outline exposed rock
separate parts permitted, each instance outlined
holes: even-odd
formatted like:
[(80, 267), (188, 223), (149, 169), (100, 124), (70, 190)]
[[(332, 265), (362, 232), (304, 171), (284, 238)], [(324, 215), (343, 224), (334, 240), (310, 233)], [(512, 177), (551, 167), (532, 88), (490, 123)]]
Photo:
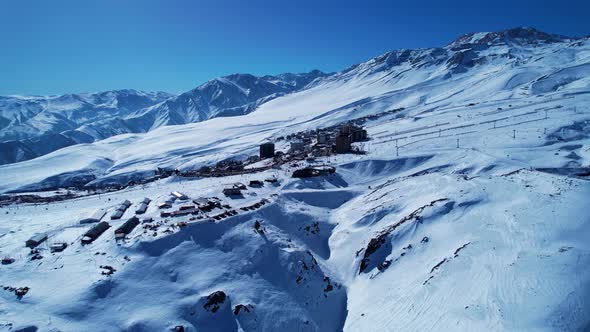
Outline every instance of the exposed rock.
[(233, 311), (234, 315), (238, 315), (243, 312), (244, 313), (249, 313), (255, 308), (250, 304), (247, 305), (239, 304), (235, 306)]
[(400, 226), (409, 221), (420, 221), (420, 215), (426, 207), (431, 207), (440, 202), (447, 201), (449, 200), (445, 198), (441, 198), (443, 199), (438, 199), (431, 202), (430, 203), (420, 207), (396, 223), (387, 227), (378, 234), (378, 236), (371, 239), (364, 252), (364, 255), (359, 268), (359, 274), (365, 271), (369, 264), (370, 260), (370, 256), (376, 252), (385, 242), (389, 235), (394, 231)]
[(218, 311), (220, 307), (220, 305), (224, 303), (226, 298), (226, 294), (222, 291), (217, 291), (207, 296), (207, 301), (204, 305), (203, 307), (208, 311), (210, 311), (214, 313)]

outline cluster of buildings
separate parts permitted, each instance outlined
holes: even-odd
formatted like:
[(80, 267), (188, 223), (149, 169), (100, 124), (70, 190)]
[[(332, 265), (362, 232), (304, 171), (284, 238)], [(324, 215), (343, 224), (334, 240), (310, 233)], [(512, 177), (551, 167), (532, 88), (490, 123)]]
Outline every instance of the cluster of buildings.
[[(247, 190), (247, 186), (240, 182), (236, 182), (229, 186), (226, 186), (222, 191), (224, 195), (229, 197), (236, 196), (242, 196), (242, 191)], [(272, 184), (278, 182), (278, 179), (274, 178), (273, 176), (262, 181), (260, 180), (251, 180), (248, 186), (254, 188), (259, 188), (264, 186), (264, 182), (267, 182)]]
[[(108, 212), (104, 209), (97, 209), (87, 217), (80, 219), (79, 223), (83, 225), (88, 224), (95, 224), (82, 235), (81, 240), (81, 244), (90, 244), (100, 237), (104, 232), (108, 230), (111, 226), (108, 222), (103, 220)], [(122, 239), (127, 235), (140, 223), (138, 216), (134, 216), (125, 221), (122, 225), (115, 230), (115, 239)], [(25, 246), (33, 250), (40, 245), (48, 240), (48, 233), (38, 233), (25, 241)], [(130, 200), (126, 200), (117, 205), (110, 217), (111, 221), (120, 219), (131, 205)], [(66, 242), (54, 242), (49, 245), (50, 252), (60, 252), (66, 249), (68, 245)], [(138, 207), (135, 212), (137, 214), (142, 214), (146, 212), (148, 206), (151, 201), (149, 198), (145, 198), (138, 203)]]
[(301, 132), (277, 138), (277, 142), (285, 139), (290, 141), (290, 147), (287, 152), (279, 151), (275, 151), (275, 144), (271, 142), (266, 142), (260, 145), (260, 151), (259, 155), (260, 159), (275, 158), (275, 162), (287, 161), (295, 157), (314, 157), (327, 156), (333, 154), (342, 154), (356, 152), (360, 152), (353, 149), (352, 143), (364, 141), (368, 139), (367, 131), (362, 127), (351, 123), (339, 124), (341, 125), (326, 128)]

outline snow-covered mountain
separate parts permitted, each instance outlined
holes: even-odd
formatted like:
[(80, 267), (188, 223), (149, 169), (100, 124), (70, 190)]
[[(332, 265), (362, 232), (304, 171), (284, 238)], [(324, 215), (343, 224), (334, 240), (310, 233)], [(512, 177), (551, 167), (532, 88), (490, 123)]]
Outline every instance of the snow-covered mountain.
[(8, 96), (0, 97), (0, 164), (6, 164), (31, 159), (68, 146), (80, 143), (87, 143), (115, 135), (130, 132), (130, 128), (125, 123), (123, 119), (137, 110), (156, 104), (171, 97), (171, 95), (163, 92), (147, 92), (132, 90), (120, 90), (97, 93), (77, 94), (44, 97), (38, 96)]
[[(584, 331), (590, 327), (590, 243), (590, 220), (586, 205), (590, 189), (590, 39), (556, 36), (525, 27), (497, 32), (468, 34), (441, 48), (392, 51), (342, 71), (314, 80), (304, 80), (296, 91), (284, 92), (233, 117), (216, 117), (196, 123), (160, 127), (144, 133), (118, 135), (99, 141), (67, 147), (31, 160), (0, 166), (0, 192), (31, 191), (40, 196), (53, 196), (56, 187), (98, 186), (144, 178), (161, 165), (185, 170), (257, 154), (259, 144), (272, 139), (279, 151), (288, 151), (289, 142), (277, 138), (362, 118), (370, 140), (355, 144), (367, 154), (343, 154), (298, 160), (254, 173), (221, 177), (186, 178), (174, 176), (121, 190), (45, 204), (14, 204), (0, 207), (0, 255), (16, 260), (2, 266), (0, 326), (19, 330), (192, 331)], [(125, 199), (132, 203), (121, 219), (132, 218), (145, 196), (153, 200), (143, 216), (154, 219), (139, 225), (122, 240), (116, 241), (114, 232), (124, 221), (109, 219)], [(171, 216), (160, 213), (190, 209), (191, 200), (174, 201), (171, 208), (158, 209), (157, 204), (170, 200), (170, 193), (178, 190), (192, 199), (207, 197), (220, 204), (211, 211)], [(93, 243), (83, 246), (79, 240), (92, 227), (78, 222), (102, 208), (111, 227)], [(292, 178), (294, 170), (311, 164), (335, 166), (335, 174), (305, 179)], [(247, 188), (241, 197), (224, 197), (222, 189), (235, 183), (276, 178), (277, 182)], [(233, 104), (196, 90), (184, 100), (208, 100), (212, 117)], [(152, 114), (147, 123), (174, 108), (172, 98), (134, 113), (134, 117)], [(48, 239), (32, 254), (23, 244), (36, 233), (47, 233)], [(248, 101), (244, 92), (221, 80), (216, 84)], [(47, 245), (62, 242), (69, 244), (63, 252), (50, 253)], [(251, 166), (270, 166), (270, 158)]]
[(214, 79), (192, 90), (153, 106), (139, 111), (129, 117), (127, 121), (131, 126), (139, 128), (149, 128), (145, 131), (165, 125), (174, 125), (198, 122), (217, 117), (234, 116), (248, 114), (262, 104), (280, 96), (303, 89), (317, 78), (328, 76), (320, 71), (315, 70), (308, 73), (300, 74), (294, 74), (288, 73), (275, 76), (265, 76), (259, 77), (248, 74), (235, 74)]
[(67, 146), (83, 143), (89, 143), (123, 133), (142, 133), (164, 125), (175, 125), (201, 121), (220, 116), (232, 116), (246, 114), (261, 104), (276, 97), (301, 89), (318, 77), (327, 75), (317, 70), (303, 74), (286, 74), (258, 77), (247, 74), (236, 74), (212, 80), (190, 91), (177, 96), (162, 92), (147, 92), (132, 90), (123, 90), (84, 94), (73, 94), (45, 97), (30, 97), (12, 96), (0, 97), (0, 165), (31, 159)]

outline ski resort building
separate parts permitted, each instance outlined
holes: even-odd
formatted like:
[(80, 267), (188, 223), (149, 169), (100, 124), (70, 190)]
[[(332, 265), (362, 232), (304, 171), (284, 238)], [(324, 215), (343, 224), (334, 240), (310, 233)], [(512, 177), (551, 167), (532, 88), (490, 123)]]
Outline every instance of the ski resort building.
[(53, 243), (50, 247), (50, 251), (53, 252), (61, 252), (67, 248), (67, 243), (63, 242), (59, 242), (57, 243)]
[(142, 202), (137, 208), (135, 212), (137, 214), (144, 214), (146, 211), (148, 206), (147, 204)]
[(38, 233), (40, 234), (36, 234), (28, 240), (26, 242), (26, 247), (31, 248), (31, 249), (36, 247), (43, 242), (48, 238), (47, 234), (43, 233)]
[(275, 147), (274, 143), (268, 142), (260, 145), (260, 152), (259, 150), (260, 159), (272, 158), (275, 154)]
[(138, 207), (135, 212), (137, 213), (135, 214), (144, 214), (147, 210), (148, 206), (151, 201), (152, 200), (148, 198), (144, 198), (140, 203)]
[(263, 186), (263, 182), (259, 180), (252, 180), (249, 182), (249, 186), (252, 187), (261, 187)]
[(328, 142), (329, 136), (325, 133), (320, 132), (318, 131), (316, 139), (318, 144), (326, 144)]
[(134, 216), (130, 218), (118, 228), (115, 231), (115, 238), (117, 239), (121, 239), (125, 237), (127, 235), (140, 223), (139, 219), (135, 216)]
[(177, 199), (182, 200), (187, 200), (188, 198), (189, 197), (177, 191), (173, 191), (172, 193), (171, 191), (171, 195)]
[(237, 196), (241, 195), (241, 190), (238, 188), (234, 187), (230, 187), (228, 188), (224, 188), (223, 190), (223, 194), (226, 196)]
[(125, 211), (118, 208), (111, 214), (111, 220), (116, 220), (120, 219), (123, 215)]
[(103, 209), (97, 209), (88, 217), (80, 220), (80, 224), (83, 224), (100, 222), (102, 218), (106, 215), (106, 211)]
[(88, 244), (93, 242), (94, 241), (104, 233), (107, 229), (111, 227), (107, 222), (103, 221), (97, 224), (85, 233), (82, 238), (81, 243), (84, 244)]
[(193, 201), (196, 205), (199, 210), (207, 212), (213, 210), (211, 209), (215, 208), (216, 204), (215, 202), (209, 199), (200, 197), (202, 198), (194, 199)]
[(303, 141), (294, 141), (290, 143), (290, 151), (291, 153), (296, 152), (303, 152), (305, 149), (305, 145)]
[(335, 142), (335, 152), (341, 154), (349, 152), (351, 149), (351, 136), (348, 134), (344, 134), (342, 133), (336, 137)]
[(162, 203), (161, 203), (157, 205), (158, 209), (165, 209), (170, 208), (173, 206), (170, 203), (166, 202)]

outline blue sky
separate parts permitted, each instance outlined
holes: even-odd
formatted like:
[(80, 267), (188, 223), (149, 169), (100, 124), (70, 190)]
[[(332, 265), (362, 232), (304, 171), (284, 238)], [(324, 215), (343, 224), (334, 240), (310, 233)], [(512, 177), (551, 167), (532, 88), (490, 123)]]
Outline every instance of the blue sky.
[(518, 26), (531, 26), (547, 32), (578, 36), (590, 35), (590, 1), (572, 0), (552, 1), (526, 0), (465, 1), (325, 0), (192, 0), (105, 0), (101, 1), (41, 0), (6, 0), (0, 6), (0, 94), (52, 94), (129, 88), (166, 91), (176, 93), (188, 90), (212, 78), (237, 72), (260, 74), (274, 74), (284, 72), (303, 72), (311, 70), (336, 71), (393, 49), (442, 46), (465, 32), (492, 31)]

